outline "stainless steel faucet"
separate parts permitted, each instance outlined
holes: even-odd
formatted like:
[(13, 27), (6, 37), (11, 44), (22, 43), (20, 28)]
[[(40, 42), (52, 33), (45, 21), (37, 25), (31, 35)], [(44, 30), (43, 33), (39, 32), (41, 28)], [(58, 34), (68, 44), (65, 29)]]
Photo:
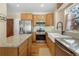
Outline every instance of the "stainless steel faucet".
[(59, 26), (58, 25), (61, 24), (61, 32), (62, 36), (64, 32), (63, 29), (63, 23), (61, 21), (57, 23), (57, 28), (57, 30)]

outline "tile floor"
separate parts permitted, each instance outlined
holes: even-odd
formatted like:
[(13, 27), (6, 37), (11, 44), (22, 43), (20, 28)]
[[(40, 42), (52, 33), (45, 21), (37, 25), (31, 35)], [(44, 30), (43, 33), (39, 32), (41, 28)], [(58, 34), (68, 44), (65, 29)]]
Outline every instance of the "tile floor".
[(41, 42), (43, 43), (34, 43), (32, 44), (32, 48), (31, 55), (34, 56), (51, 56), (51, 54), (47, 45), (45, 42)]

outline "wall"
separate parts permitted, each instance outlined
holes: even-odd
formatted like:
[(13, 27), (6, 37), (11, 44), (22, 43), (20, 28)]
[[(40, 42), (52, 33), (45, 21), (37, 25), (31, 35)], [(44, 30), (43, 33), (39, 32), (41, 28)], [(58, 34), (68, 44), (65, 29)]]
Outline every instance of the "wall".
[(19, 33), (19, 23), (20, 19), (14, 19), (14, 35), (18, 35)]
[(58, 17), (58, 12), (55, 12), (54, 15), (54, 21), (55, 29), (57, 27)]
[[(6, 21), (2, 20), (0, 20), (0, 38), (2, 38), (6, 37)], [(4, 15), (2, 16), (7, 16), (7, 4), (5, 3), (0, 3), (0, 14)]]
[(21, 20), (20, 17), (20, 13), (15, 13), (11, 12), (13, 13), (9, 12), (8, 12), (7, 16), (13, 18), (14, 20), (14, 35), (18, 35), (19, 33), (19, 21)]
[(65, 15), (65, 9), (69, 7), (69, 6), (73, 4), (71, 3), (64, 3), (59, 9), (55, 11), (55, 29), (57, 25), (57, 22), (61, 20), (63, 23), (64, 24), (63, 28), (65, 31), (66, 27), (66, 22), (65, 24), (67, 17), (66, 19), (67, 15)]
[[(53, 14), (55, 14), (55, 20), (54, 18), (55, 22), (55, 28), (57, 28), (57, 24), (59, 21), (63, 22), (64, 25), (64, 22), (64, 10), (60, 11), (57, 11)], [(63, 30), (64, 28), (64, 27), (63, 25)]]
[(6, 16), (7, 16), (7, 4), (5, 3), (0, 3), (0, 13)]
[(2, 38), (6, 37), (6, 21), (0, 20), (0, 38)]

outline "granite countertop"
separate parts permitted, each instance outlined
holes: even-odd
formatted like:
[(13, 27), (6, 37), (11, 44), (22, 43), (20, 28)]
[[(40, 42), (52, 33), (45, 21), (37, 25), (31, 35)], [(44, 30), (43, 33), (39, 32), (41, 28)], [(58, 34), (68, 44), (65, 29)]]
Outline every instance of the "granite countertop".
[(7, 38), (0, 38), (0, 47), (19, 47), (26, 39), (27, 41), (27, 37), (28, 38), (32, 35), (30, 34), (23, 34), (21, 35), (17, 35), (11, 36)]
[(75, 39), (70, 37), (71, 38), (63, 38), (53, 37), (53, 35), (50, 35), (54, 33), (48, 33), (48, 36), (51, 40), (52, 42), (53, 40), (54, 44), (56, 39), (58, 41), (66, 47), (77, 55), (79, 56), (79, 39)]

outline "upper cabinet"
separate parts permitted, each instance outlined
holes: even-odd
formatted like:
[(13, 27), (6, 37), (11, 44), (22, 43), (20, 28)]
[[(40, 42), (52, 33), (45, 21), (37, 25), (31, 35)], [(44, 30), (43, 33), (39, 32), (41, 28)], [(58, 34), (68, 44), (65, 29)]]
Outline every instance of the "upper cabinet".
[(46, 15), (33, 15), (33, 25), (35, 26), (37, 21), (43, 20), (41, 21), (45, 22), (46, 20)]
[(32, 20), (32, 14), (30, 13), (21, 13), (21, 19), (24, 20)]
[(0, 3), (0, 14), (6, 16), (7, 16), (7, 4), (5, 3)]
[(37, 20), (41, 20), (45, 22), (46, 16), (47, 15), (37, 15)]
[(46, 20), (46, 25), (49, 26), (54, 25), (54, 14), (53, 13), (49, 13), (48, 15), (47, 13)]
[(39, 14), (25, 13), (21, 13), (21, 20), (32, 20), (33, 27), (34, 26), (35, 26), (37, 21), (41, 21), (45, 22), (45, 25), (48, 26), (53, 26), (54, 24), (54, 13), (42, 14), (39, 15)]

